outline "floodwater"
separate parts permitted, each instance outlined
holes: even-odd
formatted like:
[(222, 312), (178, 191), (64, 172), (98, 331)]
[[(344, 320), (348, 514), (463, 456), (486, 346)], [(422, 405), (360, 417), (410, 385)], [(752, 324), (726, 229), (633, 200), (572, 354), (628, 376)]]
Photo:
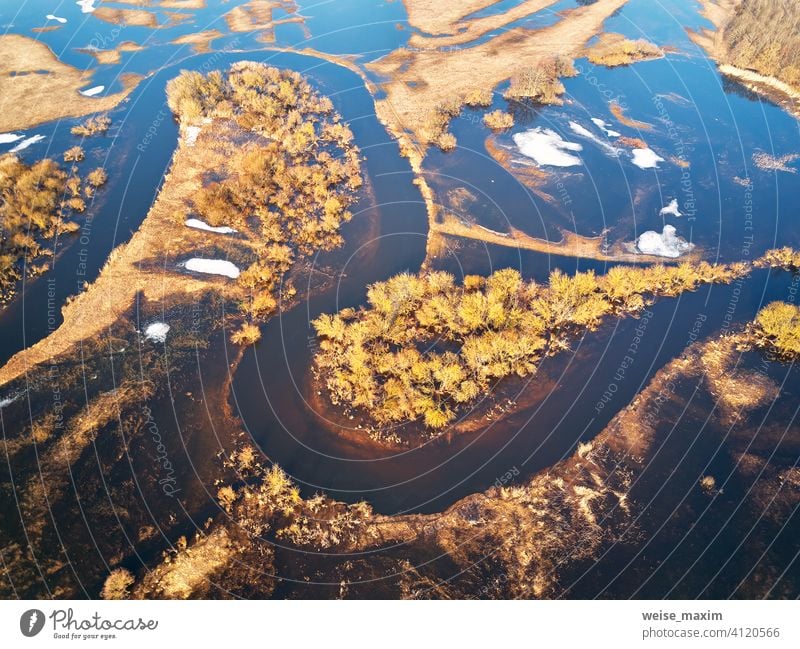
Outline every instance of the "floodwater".
[[(479, 418), (471, 430), (408, 449), (377, 445), (365, 440), (362, 430), (326, 420), (330, 414), (308, 373), (316, 342), (310, 322), (321, 313), (364, 304), (367, 286), (404, 270), (417, 271), (425, 259), (427, 216), (407, 161), (375, 117), (371, 98), (358, 74), (315, 57), (251, 49), (266, 47), (249, 34), (226, 36), (214, 42), (215, 53), (196, 55), (169, 42), (181, 35), (212, 28), (226, 9), (211, 1), (194, 19), (159, 31), (92, 22), (66, 3), (62, 12), (71, 27), (37, 35), (68, 64), (95, 69), (95, 60), (77, 49), (132, 40), (148, 45), (144, 51), (124, 53), (122, 66), (100, 66), (87, 86), (106, 84), (106, 93), (119, 90), (120, 72), (152, 73), (111, 116), (115, 123), (108, 135), (91, 141), (86, 167), (105, 165), (111, 179), (89, 211), (82, 233), (60, 244), (54, 271), (20, 287), (18, 298), (0, 313), (0, 361), (45, 337), (59, 322), (59, 305), (96, 276), (111, 251), (135, 232), (156, 196), (176, 143), (177, 130), (165, 104), (165, 83), (182, 69), (211, 70), (247, 58), (301, 71), (333, 102), (354, 132), (363, 153), (371, 194), (364, 194), (345, 229), (346, 247), (313, 260), (314, 267), (333, 276), (328, 288), (267, 322), (258, 345), (247, 350), (233, 377), (230, 403), (253, 441), (300, 484), (305, 496), (322, 491), (349, 502), (366, 500), (382, 513), (439, 511), (465, 496), (490, 487), (511, 470), (518, 482), (570, 455), (580, 441), (590, 440), (671, 359), (692, 342), (749, 321), (771, 300), (793, 300), (798, 282), (788, 273), (757, 271), (740, 283), (707, 287), (674, 299), (661, 299), (644, 318), (609, 321), (573, 344), (572, 350), (544, 361), (534, 377), (497, 386), (506, 410), (490, 419)], [(512, 136), (537, 127), (550, 128), (566, 140), (582, 144), (579, 165), (551, 169), (537, 189), (553, 198), (545, 201), (489, 155), (480, 112), (467, 109), (451, 125), (460, 147), (452, 154), (431, 150), (423, 168), (444, 204), (449, 189), (466, 188), (474, 196), (466, 216), (482, 226), (502, 232), (512, 227), (535, 236), (558, 240), (563, 228), (586, 236), (604, 233), (610, 243), (633, 242), (642, 232), (672, 225), (710, 261), (751, 260), (773, 246), (800, 246), (795, 210), (800, 196), (800, 173), (759, 169), (753, 157), (763, 153), (778, 157), (799, 152), (798, 122), (779, 108), (720, 76), (715, 66), (688, 38), (684, 28), (706, 26), (691, 0), (671, 0), (658, 4), (633, 0), (607, 22), (606, 29), (675, 47), (664, 59), (608, 70), (578, 59), (578, 76), (565, 80), (565, 105), (548, 107), (508, 106), (499, 88), (492, 108), (512, 109), (517, 125), (495, 141), (523, 162)], [(277, 26), (275, 47), (309, 47), (331, 54), (356, 54), (363, 63), (403, 46), (409, 34), (401, 2), (374, 3), (367, 17), (360, 2), (308, 2), (298, 2), (306, 27), (291, 23)], [(524, 277), (544, 281), (553, 269), (606, 271), (609, 264), (463, 241), (429, 263), (460, 276), (514, 266)], [(27, 161), (60, 154), (75, 142), (68, 129), (80, 120), (63, 120), (24, 131), (47, 137), (21, 154)], [(29, 0), (4, 4), (0, 18), (4, 30), (23, 33), (41, 24), (51, 2)], [(627, 136), (641, 138), (663, 159), (654, 170), (636, 167), (627, 148), (612, 155), (607, 145), (616, 146), (591, 118)], [(636, 129), (619, 123), (609, 110), (611, 100), (624, 107), (627, 116), (651, 126)], [(576, 592), (598, 592), (603, 575), (576, 575)], [(558, 18), (553, 11), (575, 5), (567, 1), (541, 13), (532, 23), (538, 27)], [(796, 371), (784, 378), (783, 389), (796, 393), (799, 386)], [(619, 371), (635, 339), (640, 341), (623, 375)], [(682, 216), (660, 213), (675, 198)], [(595, 134), (596, 140), (576, 134), (571, 121)], [(635, 563), (620, 581), (638, 579)], [(661, 472), (672, 459), (662, 454)]]

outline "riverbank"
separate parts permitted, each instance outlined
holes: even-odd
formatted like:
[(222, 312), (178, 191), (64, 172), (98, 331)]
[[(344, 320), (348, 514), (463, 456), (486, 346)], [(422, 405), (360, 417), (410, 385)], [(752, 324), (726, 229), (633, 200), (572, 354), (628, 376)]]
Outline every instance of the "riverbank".
[(110, 110), (126, 98), (143, 77), (135, 74), (122, 74), (121, 79), (125, 90), (115, 94), (92, 97), (81, 94), (81, 90), (91, 84), (92, 75), (59, 61), (51, 49), (43, 43), (20, 35), (8, 34), (0, 36), (0, 132), (19, 130), (62, 118), (77, 117)]
[[(714, 29), (705, 29), (698, 31), (689, 31), (689, 35), (693, 42), (704, 49), (710, 57), (718, 63), (720, 73), (740, 83), (750, 90), (781, 106), (785, 110), (800, 119), (800, 88), (775, 77), (761, 73), (756, 69), (746, 69), (731, 63), (730, 49), (726, 41), (725, 29), (734, 11), (740, 5), (740, 0), (701, 0), (702, 14), (713, 24)], [(774, 44), (780, 47), (782, 43), (778, 42)]]

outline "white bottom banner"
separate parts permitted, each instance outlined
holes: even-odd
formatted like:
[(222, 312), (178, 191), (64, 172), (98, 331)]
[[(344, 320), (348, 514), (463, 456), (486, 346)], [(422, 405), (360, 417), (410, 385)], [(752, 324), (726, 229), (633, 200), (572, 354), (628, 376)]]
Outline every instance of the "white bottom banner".
[(164, 647), (172, 646), (231, 647), (237, 642), (258, 642), (262, 646), (345, 648), (430, 647), (436, 642), (449, 647), (484, 647), (512, 642), (528, 646), (571, 646), (628, 648), (637, 646), (740, 647), (800, 647), (800, 603), (793, 601), (679, 601), (659, 602), (637, 601), (490, 601), (449, 602), (315, 601), (203, 601), (188, 602), (0, 601), (0, 630), (3, 647), (63, 646)]

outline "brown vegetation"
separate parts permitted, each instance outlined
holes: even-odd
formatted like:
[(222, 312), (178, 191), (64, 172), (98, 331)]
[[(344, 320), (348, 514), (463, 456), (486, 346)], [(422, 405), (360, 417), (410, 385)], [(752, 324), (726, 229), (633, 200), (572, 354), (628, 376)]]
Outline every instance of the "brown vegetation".
[(106, 600), (119, 600), (126, 599), (129, 595), (129, 588), (135, 581), (133, 576), (126, 568), (117, 568), (110, 573), (105, 582), (101, 593), (101, 597)]
[(211, 29), (203, 31), (184, 35), (179, 37), (172, 41), (173, 44), (182, 45), (191, 45), (194, 51), (198, 53), (202, 53), (209, 52), (211, 48), (210, 46), (212, 41), (223, 36), (223, 33), (216, 29)]
[(722, 28), (721, 37), (726, 54), (726, 60), (737, 67), (753, 70), (761, 74), (779, 79), (795, 87), (800, 87), (800, 33), (797, 28), (800, 17), (800, 5), (793, 0), (740, 0)]
[(758, 260), (754, 263), (760, 267), (780, 268), (786, 270), (795, 271), (800, 270), (800, 253), (789, 247), (769, 250)]
[(82, 124), (72, 127), (71, 132), (73, 135), (81, 137), (89, 137), (95, 135), (102, 135), (106, 133), (110, 127), (111, 123), (111, 119), (104, 115), (91, 117)]
[[(337, 224), (349, 217), (347, 210), (360, 183), (360, 160), (350, 132), (333, 111), (330, 102), (317, 94), (299, 75), (252, 63), (237, 63), (228, 74), (188, 74), (171, 86), (170, 101), (184, 125), (210, 118), (193, 146), (180, 145), (154, 205), (131, 240), (113, 251), (98, 279), (63, 308), (64, 324), (44, 340), (18, 353), (0, 371), (0, 384), (7, 383), (35, 365), (69, 351), (76, 344), (105, 330), (129, 309), (139, 294), (143, 304), (184, 302), (211, 293), (223, 294), (227, 302), (239, 303), (254, 318), (264, 318), (274, 307), (281, 273), (292, 260), (314, 248), (317, 241), (325, 250), (341, 242)], [(217, 224), (235, 223), (243, 236), (225, 238), (226, 254), (244, 270), (235, 282), (217, 276), (195, 276), (180, 270), (180, 262), (209, 243), (209, 234), (183, 225), (189, 216), (202, 216)], [(253, 207), (253, 218), (246, 218), (241, 209)], [(232, 176), (234, 169), (244, 172), (239, 183)], [(292, 295), (285, 281), (280, 296)], [(278, 165), (274, 171), (263, 167), (271, 161)]]
[(644, 149), (649, 148), (648, 144), (643, 139), (634, 137), (624, 136), (624, 135), (619, 137), (614, 141), (617, 143), (632, 149)]
[(426, 427), (439, 430), (455, 419), (457, 409), (486, 394), (495, 381), (511, 375), (525, 376), (534, 372), (541, 358), (565, 349), (574, 335), (597, 327), (608, 314), (619, 317), (640, 312), (657, 296), (676, 295), (708, 282), (728, 282), (749, 272), (747, 264), (713, 265), (703, 262), (676, 266), (614, 267), (602, 278), (591, 272), (568, 276), (554, 270), (547, 286), (523, 282), (518, 272), (507, 268), (488, 277), (466, 276), (462, 288), (455, 285), (453, 276), (439, 271), (418, 276), (403, 274), (369, 288), (367, 309), (320, 316), (313, 324), (322, 340), (315, 362), (334, 403), (362, 409), (379, 424), (423, 418)]
[[(597, 260), (636, 263), (663, 262), (662, 258), (631, 251), (622, 243), (606, 246), (605, 236), (587, 237), (565, 229), (561, 229), (561, 238), (558, 242), (535, 237), (510, 226), (508, 232), (500, 232), (475, 224), (470, 223), (450, 214), (445, 214), (430, 225), (429, 241), (433, 241), (436, 234), (476, 240), (511, 248)], [(530, 186), (532, 190), (545, 200), (549, 199), (548, 195), (538, 190), (534, 184), (540, 179), (530, 171), (532, 166), (519, 170), (514, 170), (515, 175), (522, 174), (521, 180)], [(693, 252), (682, 256), (683, 260), (700, 258), (696, 248)]]
[(513, 115), (501, 110), (495, 110), (484, 115), (483, 121), (486, 126), (495, 131), (501, 131), (513, 127), (514, 123)]
[(611, 102), (608, 108), (617, 121), (624, 125), (635, 129), (649, 131), (653, 129), (653, 125), (649, 123), (629, 118), (625, 113), (625, 108), (617, 102)]
[[(387, 80), (383, 85), (387, 97), (376, 102), (376, 113), (400, 141), (405, 154), (411, 155), (415, 147), (438, 143), (452, 117), (458, 114), (468, 95), (478, 92), (489, 92), (509, 78), (531, 77), (527, 71), (550, 68), (555, 60), (569, 60), (579, 53), (585, 42), (601, 30), (603, 21), (618, 8), (625, 4), (625, 0), (598, 0), (598, 2), (564, 12), (560, 21), (551, 26), (536, 30), (514, 29), (472, 47), (451, 51), (425, 50), (420, 51), (398, 50), (369, 66), (372, 70)], [(532, 88), (543, 98), (554, 96), (557, 86), (551, 83), (549, 88)], [(519, 91), (530, 96), (529, 88), (518, 85)], [(421, 157), (422, 150), (415, 154)]]
[(64, 152), (63, 158), (65, 162), (77, 162), (82, 161), (85, 157), (85, 153), (81, 146), (74, 146)]
[(157, 15), (150, 11), (139, 9), (126, 9), (103, 6), (99, 6), (92, 12), (92, 16), (103, 21), (113, 24), (135, 26), (141, 26), (154, 28), (159, 26)]
[(183, 10), (196, 9), (203, 9), (206, 5), (206, 0), (160, 0), (159, 4), (161, 7), (166, 8)]
[(542, 104), (561, 104), (560, 96), (564, 93), (564, 87), (559, 78), (576, 76), (577, 72), (570, 60), (560, 56), (546, 57), (536, 67), (520, 69), (512, 78), (510, 86), (505, 94), (506, 99), (523, 100), (530, 100)]
[(705, 15), (714, 25), (717, 31), (705, 30), (690, 33), (693, 40), (707, 51), (720, 64), (720, 72), (737, 80), (750, 89), (783, 104), (796, 115), (800, 115), (796, 104), (800, 97), (800, 39), (798, 35), (797, 24), (800, 17), (800, 6), (793, 0), (702, 0)]
[[(45, 159), (28, 166), (13, 154), (0, 155), (0, 302), (8, 300), (13, 294), (16, 282), (21, 278), (23, 266), (32, 277), (43, 269), (32, 263), (38, 257), (52, 255), (52, 250), (42, 243), (62, 233), (75, 231), (79, 225), (68, 220), (72, 211), (81, 212), (85, 209), (85, 202), (80, 198), (82, 182), (77, 175), (70, 175), (53, 160)], [(75, 162), (83, 160), (84, 154), (80, 147), (73, 147), (64, 153), (64, 161)], [(96, 173), (84, 188), (100, 186), (93, 183), (98, 177)]]
[(759, 312), (750, 331), (751, 336), (757, 346), (774, 352), (777, 356), (787, 359), (796, 359), (800, 354), (800, 306), (783, 302), (772, 302)]
[[(235, 553), (207, 579), (230, 596), (268, 597), (274, 590), (274, 575), (291, 574), (299, 584), (310, 569), (319, 581), (341, 584), (340, 597), (376, 596), (369, 588), (375, 580), (384, 585), (379, 593), (386, 598), (539, 598), (567, 596), (576, 574), (583, 574), (587, 562), (603, 561), (606, 549), (633, 546), (676, 519), (696, 522), (696, 509), (669, 504), (648, 508), (648, 516), (642, 516), (642, 503), (652, 503), (654, 494), (665, 498), (663, 476), (652, 478), (647, 468), (668, 441), (686, 447), (686, 437), (675, 434), (674, 418), (680, 415), (684, 431), (716, 428), (721, 439), (745, 435), (749, 455), (736, 459), (741, 473), (762, 475), (753, 499), (747, 502), (760, 522), (778, 501), (782, 515), (774, 517), (779, 529), (797, 504), (796, 487), (800, 483), (793, 456), (778, 469), (754, 456), (753, 431), (705, 409), (688, 407), (687, 394), (695, 401), (705, 394), (703, 357), (715, 356), (708, 343), (697, 343), (662, 368), (629, 406), (620, 411), (594, 440), (578, 444), (572, 455), (526, 480), (500, 486), (461, 499), (443, 512), (426, 515), (383, 516), (372, 513), (367, 505), (344, 506), (321, 495), (303, 500), (280, 469), (264, 469), (251, 463), (246, 470), (237, 469), (247, 484), (227, 489), (223, 504), (225, 511), (212, 523), (212, 531), (193, 542), (202, 546), (222, 528), (228, 538), (238, 536)], [(137, 597), (164, 596), (150, 575), (170, 571), (187, 548), (179, 544), (179, 550), (143, 577), (135, 592)], [(718, 492), (716, 481), (708, 474), (705, 456), (685, 468), (687, 472), (697, 468), (696, 487), (711, 496)], [(288, 567), (297, 565), (298, 548), (329, 558), (296, 574)], [(762, 595), (770, 587), (758, 575), (749, 581)], [(198, 597), (208, 592), (209, 585), (201, 583), (183, 596)], [(261, 570), (258, 576), (235, 568), (252, 561)], [(777, 435), (784, 441), (787, 430), (781, 425)], [(418, 558), (445, 557), (445, 563)], [(726, 338), (710, 341), (730, 347)], [(687, 494), (680, 489), (674, 502)], [(767, 431), (759, 427), (758, 438)]]
[(740, 353), (743, 337), (747, 337), (747, 333), (730, 335), (707, 341), (699, 355), (706, 384), (711, 395), (715, 398), (723, 419), (732, 422), (746, 413), (775, 399), (781, 390), (764, 372), (739, 367)]
[(456, 30), (455, 24), (459, 22), (464, 17), (481, 10), (497, 2), (499, 0), (462, 0), (458, 2), (449, 2), (443, 3), (438, 0), (403, 0), (408, 16), (409, 24), (428, 34), (449, 34)]
[[(277, 305), (274, 293), (296, 256), (335, 248), (341, 244), (340, 225), (352, 217), (347, 208), (355, 201), (355, 192), (361, 185), (359, 152), (353, 143), (353, 135), (334, 112), (330, 100), (317, 94), (299, 74), (262, 66), (241, 64), (226, 76), (213, 72), (206, 76), (186, 71), (168, 84), (168, 103), (183, 124), (189, 124), (205, 119), (233, 119), (241, 127), (265, 137), (265, 142), (253, 147), (242, 147), (227, 163), (229, 178), (207, 184), (193, 198), (194, 212), (211, 226), (229, 225), (241, 232), (249, 232), (258, 245), (255, 250), (259, 258), (241, 273), (238, 282), (248, 296), (241, 308), (252, 318), (262, 318), (271, 314)], [(254, 339), (252, 333), (242, 329), (235, 337), (242, 342)]]
[(753, 154), (753, 163), (760, 169), (766, 171), (779, 171), (789, 173), (797, 173), (797, 169), (793, 167), (788, 166), (800, 158), (800, 154), (795, 153), (779, 156), (775, 156), (765, 152), (758, 152)]
[(110, 65), (120, 63), (122, 52), (133, 52), (140, 51), (145, 48), (132, 41), (124, 41), (116, 48), (107, 50), (101, 49), (88, 49), (80, 50), (92, 56), (101, 64)]
[[(409, 40), (409, 45), (414, 48), (421, 49), (430, 49), (452, 47), (473, 41), (492, 31), (496, 30), (522, 19), (555, 3), (558, 0), (525, 0), (505, 11), (492, 13), (485, 16), (457, 22), (448, 27), (453, 33), (435, 38), (414, 33)], [(459, 6), (465, 4), (460, 2)]]
[(302, 16), (296, 15), (278, 20), (273, 20), (273, 12), (276, 7), (290, 14), (297, 12), (297, 6), (295, 0), (251, 0), (246, 3), (235, 7), (224, 15), (229, 31), (247, 33), (261, 31), (260, 40), (266, 42), (274, 41), (274, 26), (289, 22), (303, 22)]
[[(694, 402), (706, 394), (707, 363), (716, 364), (714, 345), (730, 350), (736, 335), (693, 345), (659, 371), (631, 404), (619, 412), (593, 440), (579, 444), (571, 455), (526, 480), (495, 487), (459, 500), (443, 512), (426, 515), (377, 516), (366, 504), (344, 505), (321, 495), (302, 500), (295, 486), (279, 468), (265, 469), (249, 453), (245, 467), (234, 453), (231, 465), (246, 484), (236, 487), (226, 485), (220, 493), (221, 512), (207, 534), (200, 534), (188, 546), (181, 540), (160, 565), (146, 573), (134, 589), (136, 597), (167, 596), (158, 577), (174, 570), (182, 575), (178, 581), (193, 587), (178, 589), (176, 596), (206, 597), (212, 584), (226, 596), (268, 597), (274, 590), (274, 575), (290, 574), (299, 587), (295, 594), (307, 594), (303, 580), (310, 573), (319, 581), (340, 584), (339, 597), (375, 596), (373, 581), (380, 581), (383, 598), (538, 598), (567, 596), (575, 574), (582, 574), (587, 561), (603, 560), (605, 550), (637, 543), (676, 518), (696, 519), (696, 509), (669, 506), (648, 509), (652, 516), (641, 516), (641, 506), (656, 495), (665, 496), (662, 474), (653, 479), (645, 469), (669, 439), (681, 445), (673, 422), (680, 418), (683, 431), (715, 428), (727, 447), (731, 434), (754, 436), (737, 418), (719, 418), (718, 411), (687, 407), (686, 393)], [(779, 470), (759, 460), (751, 443), (746, 444), (752, 454), (736, 459), (742, 473), (764, 475), (751, 501), (755, 520), (762, 521), (766, 511), (780, 527), (796, 506), (796, 485), (800, 484), (793, 457)], [(180, 557), (197, 545), (196, 555), (208, 552), (206, 538), (224, 547), (234, 539), (235, 552), (227, 552), (227, 563), (205, 571), (198, 560), (190, 570)], [(686, 471), (697, 470), (696, 487), (713, 496), (717, 482), (709, 474), (706, 456), (686, 456)], [(295, 572), (299, 547), (305, 556), (326, 557)], [(750, 584), (763, 595), (767, 587), (757, 575)], [(241, 569), (252, 560), (258, 574)], [(780, 425), (778, 436), (784, 441), (787, 429)], [(780, 501), (780, 516), (769, 508)], [(675, 498), (686, 498), (685, 491), (679, 489)], [(790, 396), (781, 398), (794, 409)], [(437, 561), (418, 560), (435, 555)], [(200, 573), (205, 578), (186, 580)], [(759, 438), (767, 429), (758, 427)]]
[(76, 117), (111, 109), (121, 101), (138, 82), (138, 78), (126, 77), (126, 89), (120, 93), (98, 97), (85, 97), (78, 91), (90, 82), (90, 75), (73, 67), (60, 62), (44, 43), (19, 35), (8, 34), (0, 36), (0, 132), (27, 128), (44, 122), (67, 117)]
[(620, 34), (612, 33), (604, 33), (597, 42), (587, 49), (586, 54), (589, 61), (594, 64), (612, 67), (631, 64), (635, 62), (661, 58), (664, 53), (659, 47), (644, 39), (631, 40)]

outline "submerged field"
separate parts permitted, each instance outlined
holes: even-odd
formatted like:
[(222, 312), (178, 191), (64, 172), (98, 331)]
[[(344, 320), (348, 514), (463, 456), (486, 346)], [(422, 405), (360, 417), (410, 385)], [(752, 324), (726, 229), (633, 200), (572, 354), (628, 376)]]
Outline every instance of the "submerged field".
[[(657, 17), (645, 0), (357, 3), (162, 1), (143, 4), (64, 6), (58, 16), (14, 6), (14, 26), (4, 37), (0, 166), (3, 288), (0, 405), (3, 445), (0, 595), (5, 597), (212, 598), (243, 597), (519, 598), (796, 597), (800, 433), (795, 418), (800, 321), (796, 304), (800, 242), (790, 211), (798, 192), (796, 121), (758, 84), (732, 85), (706, 56), (727, 62), (719, 43), (766, 10), (760, 2), (706, 4), (707, 22), (690, 1), (669, 0)], [(751, 73), (782, 77), (755, 48)]]

